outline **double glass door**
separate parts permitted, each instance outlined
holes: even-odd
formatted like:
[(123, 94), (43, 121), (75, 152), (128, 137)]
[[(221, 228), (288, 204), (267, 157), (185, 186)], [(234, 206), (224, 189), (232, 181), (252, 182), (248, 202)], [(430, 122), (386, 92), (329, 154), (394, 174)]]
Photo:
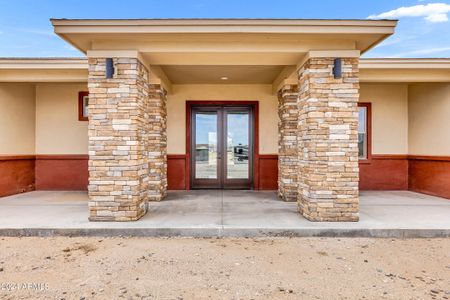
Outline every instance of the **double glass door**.
[(192, 188), (215, 188), (248, 189), (252, 187), (253, 143), (253, 115), (251, 106), (194, 106), (191, 112), (191, 178)]

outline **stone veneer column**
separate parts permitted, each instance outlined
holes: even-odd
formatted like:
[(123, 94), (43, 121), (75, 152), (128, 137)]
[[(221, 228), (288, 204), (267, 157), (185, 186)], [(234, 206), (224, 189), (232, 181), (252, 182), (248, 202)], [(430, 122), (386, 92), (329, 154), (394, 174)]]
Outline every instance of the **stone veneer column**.
[[(89, 161), (89, 199), (90, 214), (89, 221), (130, 221), (140, 219), (146, 212), (146, 202), (149, 198), (149, 188), (156, 189), (151, 191), (151, 199), (165, 191), (165, 187), (157, 187), (158, 183), (154, 174), (165, 167), (165, 137), (159, 147), (154, 146), (166, 133), (156, 133), (156, 131), (165, 131), (165, 98), (154, 90), (162, 90), (148, 84), (148, 72), (144, 65), (136, 58), (114, 58), (115, 73), (112, 79), (105, 79), (105, 58), (89, 58)], [(164, 180), (159, 180), (160, 184), (164, 184)], [(160, 175), (162, 179), (166, 175)]]
[(298, 97), (298, 86), (285, 84), (278, 93), (278, 106), (279, 122), (278, 126), (279, 134), (279, 140), (278, 153), (279, 157), (278, 162), (278, 195), (285, 201), (297, 201), (298, 182), (297, 178), (298, 174), (297, 166), (298, 156), (297, 133), (298, 129), (298, 107), (297, 103)]
[(152, 84), (149, 87), (149, 95), (148, 112), (149, 120), (148, 145), (149, 167), (149, 201), (160, 201), (166, 196), (167, 188), (167, 137), (166, 122), (167, 118), (166, 99), (166, 92), (160, 85)]
[(299, 118), (298, 122), (299, 170), (298, 203), (300, 213), (311, 221), (359, 221), (359, 211), (358, 184), (359, 179), (358, 156), (358, 114), (357, 105), (359, 97), (359, 87), (358, 58), (342, 58), (342, 79), (335, 79), (332, 73), (334, 58), (309, 58), (299, 70)]

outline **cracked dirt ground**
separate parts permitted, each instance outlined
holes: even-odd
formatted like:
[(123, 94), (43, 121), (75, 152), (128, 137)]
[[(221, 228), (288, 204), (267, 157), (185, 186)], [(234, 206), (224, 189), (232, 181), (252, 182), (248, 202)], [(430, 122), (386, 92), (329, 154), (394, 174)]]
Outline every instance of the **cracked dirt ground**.
[(185, 238), (78, 238), (8, 238), (0, 238), (0, 299), (237, 299), (450, 299), (450, 239), (377, 239), (355, 238), (207, 238), (203, 239)]

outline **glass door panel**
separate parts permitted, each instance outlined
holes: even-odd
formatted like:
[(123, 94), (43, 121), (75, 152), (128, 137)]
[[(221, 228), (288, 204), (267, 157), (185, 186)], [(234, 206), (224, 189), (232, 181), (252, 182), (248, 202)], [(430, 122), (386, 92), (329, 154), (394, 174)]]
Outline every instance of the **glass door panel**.
[(227, 112), (227, 158), (226, 162), (227, 164), (226, 168), (227, 172), (226, 177), (228, 179), (249, 179), (249, 155), (250, 141), (249, 137), (250, 127), (250, 117), (248, 111), (242, 112)]
[(216, 188), (220, 187), (220, 178), (221, 174), (220, 159), (220, 150), (221, 144), (219, 139), (220, 137), (219, 127), (220, 119), (220, 110), (217, 108), (212, 108), (206, 109), (198, 108), (193, 111), (192, 117), (193, 131), (192, 147), (193, 151), (193, 162), (192, 164), (193, 174), (192, 178), (193, 182), (193, 187), (206, 188)]
[(217, 113), (199, 112), (195, 115), (196, 121), (196, 130), (195, 134), (196, 138), (195, 151), (195, 161), (196, 165), (195, 170), (195, 178), (200, 179), (217, 179), (217, 156), (218, 152), (217, 137)]
[(252, 135), (253, 121), (252, 111), (250, 107), (246, 106), (203, 106), (193, 107), (191, 111), (191, 128), (190, 132), (191, 136), (191, 187), (195, 189), (198, 188), (229, 188), (246, 189), (251, 188), (252, 181), (253, 147), (253, 139)]

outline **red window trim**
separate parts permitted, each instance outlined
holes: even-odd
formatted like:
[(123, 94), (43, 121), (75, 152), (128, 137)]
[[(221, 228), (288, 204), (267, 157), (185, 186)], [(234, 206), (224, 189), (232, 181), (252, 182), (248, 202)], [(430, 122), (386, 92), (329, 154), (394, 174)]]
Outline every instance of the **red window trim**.
[(83, 97), (87, 96), (90, 94), (86, 91), (80, 91), (78, 95), (78, 120), (81, 121), (88, 121), (88, 117), (83, 115)]
[(369, 102), (360, 102), (359, 104), (358, 102), (358, 107), (365, 107), (367, 112), (366, 122), (367, 138), (367, 158), (361, 159), (359, 159), (359, 163), (364, 164), (370, 164), (372, 159), (372, 104)]

